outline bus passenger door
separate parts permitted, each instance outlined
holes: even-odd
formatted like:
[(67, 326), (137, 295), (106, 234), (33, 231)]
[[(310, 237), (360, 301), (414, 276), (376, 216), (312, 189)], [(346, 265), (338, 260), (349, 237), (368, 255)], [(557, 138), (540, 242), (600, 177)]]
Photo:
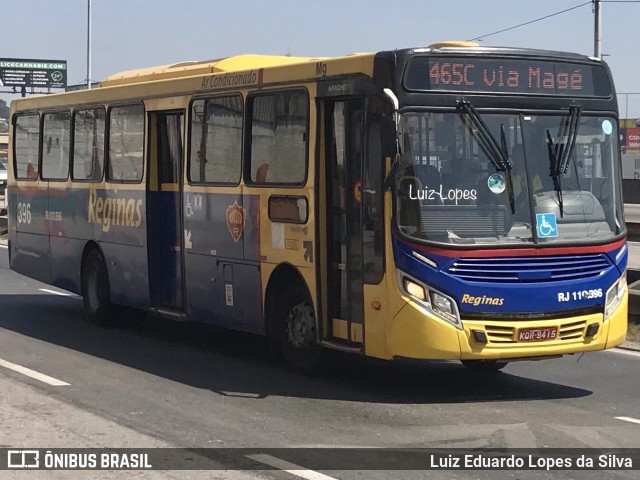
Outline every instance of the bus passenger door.
[(362, 185), (364, 136), (364, 103), (362, 99), (325, 102), (324, 114), (325, 120), (324, 126), (327, 194), (326, 201), (327, 243), (327, 304), (330, 335), (334, 340), (341, 340), (360, 345), (363, 341), (363, 236)]
[(184, 249), (182, 230), (182, 167), (184, 136), (184, 111), (170, 111), (168, 112), (151, 112), (149, 116), (149, 179), (147, 203), (147, 225), (151, 306), (175, 310), (184, 310), (183, 253)]

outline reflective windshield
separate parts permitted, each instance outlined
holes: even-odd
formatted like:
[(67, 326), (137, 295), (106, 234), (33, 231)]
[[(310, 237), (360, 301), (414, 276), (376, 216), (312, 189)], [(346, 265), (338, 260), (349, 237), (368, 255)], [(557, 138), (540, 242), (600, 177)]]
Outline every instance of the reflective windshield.
[(462, 245), (477, 244), (570, 243), (602, 241), (620, 234), (624, 227), (618, 182), (616, 121), (613, 117), (579, 116), (574, 130), (575, 145), (558, 173), (556, 154), (572, 141), (567, 132), (568, 112), (556, 115), (479, 114), (496, 145), (508, 155), (508, 165), (496, 156), (496, 149), (486, 148), (487, 140), (467, 118), (464, 112), (438, 113), (420, 112), (403, 114), (403, 136), (401, 160), (396, 179), (396, 217), (400, 232), (417, 240)]

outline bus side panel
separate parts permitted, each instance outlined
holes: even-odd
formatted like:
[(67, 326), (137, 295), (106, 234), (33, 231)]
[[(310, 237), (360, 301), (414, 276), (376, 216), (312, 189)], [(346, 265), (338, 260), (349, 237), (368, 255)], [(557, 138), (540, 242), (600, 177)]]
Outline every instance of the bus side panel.
[(48, 252), (49, 244), (48, 236), (19, 232), (16, 233), (16, 242), (12, 245), (11, 262), (11, 266), (12, 270), (45, 283), (50, 283), (51, 278)]
[(260, 274), (259, 266), (255, 265), (226, 262), (219, 262), (218, 267), (218, 277), (223, 286), (219, 290), (221, 295), (219, 311), (221, 311), (227, 328), (259, 334), (265, 334), (265, 328), (261, 312), (261, 297)]
[(81, 295), (81, 262), (86, 240), (51, 236), (50, 238), (51, 260), (51, 284), (63, 289)]
[(116, 304), (143, 309), (149, 309), (149, 296), (146, 253), (145, 248), (119, 244), (107, 243), (100, 243), (107, 265), (110, 285), (111, 301)]
[[(244, 224), (241, 229), (241, 237), (238, 243), (242, 243), (244, 263), (237, 263), (230, 265), (220, 265), (218, 273), (224, 284), (221, 305), (228, 312), (229, 328), (260, 334), (264, 334), (266, 330), (262, 313), (262, 292), (259, 262), (261, 253), (260, 244), (260, 195), (251, 195), (243, 193), (243, 212)], [(231, 215), (227, 215), (228, 221), (231, 225), (231, 234), (236, 226), (231, 223)], [(231, 268), (233, 275), (229, 278), (229, 268)]]
[(79, 294), (81, 289), (81, 264), (83, 251), (88, 239), (93, 238), (93, 226), (88, 221), (87, 213), (89, 194), (89, 184), (85, 184), (87, 188), (72, 188), (70, 184), (58, 184), (50, 181), (49, 198), (49, 210), (48, 215), (51, 258), (51, 283), (63, 289)]
[(239, 187), (229, 187), (226, 193), (211, 193), (192, 190), (186, 185), (184, 196), (185, 213), (184, 217), (185, 253), (185, 277), (187, 296), (187, 312), (189, 317), (197, 321), (233, 328), (229, 323), (233, 316), (229, 310), (220, 308), (220, 296), (224, 289), (223, 281), (219, 278), (218, 269), (220, 262), (243, 259), (242, 225), (242, 197)]
[(242, 230), (243, 240), (243, 256), (244, 260), (259, 262), (261, 254), (261, 247), (260, 243), (261, 237), (260, 225), (261, 211), (261, 196), (256, 194), (247, 194), (245, 190), (243, 197), (243, 205), (245, 216), (244, 226)]
[(148, 266), (146, 250), (146, 207), (144, 190), (128, 188), (126, 184), (116, 190), (115, 184), (112, 189), (90, 191), (87, 216), (90, 223), (94, 223), (94, 237), (101, 247), (109, 274), (111, 301), (117, 304), (138, 308), (148, 308), (150, 304), (149, 297)]
[(187, 250), (185, 257), (185, 278), (187, 297), (187, 314), (190, 319), (199, 322), (212, 324), (220, 326), (225, 326), (224, 318), (220, 312), (219, 301), (219, 291), (217, 279), (217, 258), (212, 256), (191, 253)]
[(50, 260), (48, 229), (48, 222), (45, 218), (45, 213), (48, 209), (47, 188), (46, 181), (19, 186), (15, 200), (16, 210), (15, 220), (16, 230), (16, 243), (12, 245), (11, 260), (11, 268), (17, 272), (46, 283), (51, 283)]
[(244, 229), (242, 199), (239, 189), (235, 192), (225, 193), (198, 193), (186, 192), (184, 202), (186, 212), (184, 221), (186, 233), (186, 245), (185, 249), (188, 253), (233, 259), (243, 259), (243, 249), (242, 234)]

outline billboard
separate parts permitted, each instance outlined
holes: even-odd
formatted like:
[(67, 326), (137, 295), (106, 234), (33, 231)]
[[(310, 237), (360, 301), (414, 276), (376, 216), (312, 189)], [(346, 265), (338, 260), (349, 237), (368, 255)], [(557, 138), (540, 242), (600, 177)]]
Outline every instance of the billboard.
[(640, 154), (640, 119), (619, 119), (619, 137), (621, 149), (623, 154)]
[(624, 141), (623, 145), (625, 149), (626, 153), (640, 153), (640, 128), (626, 128), (624, 134)]
[(65, 88), (67, 84), (67, 64), (66, 60), (15, 59), (7, 58), (0, 58), (0, 86), (11, 87), (57, 88)]

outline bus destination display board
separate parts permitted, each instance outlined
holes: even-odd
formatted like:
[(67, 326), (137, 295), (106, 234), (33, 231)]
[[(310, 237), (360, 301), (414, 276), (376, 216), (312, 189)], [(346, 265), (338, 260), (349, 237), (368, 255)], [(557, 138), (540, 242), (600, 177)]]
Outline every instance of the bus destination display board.
[(610, 97), (612, 90), (606, 72), (601, 66), (584, 64), (523, 59), (423, 56), (419, 56), (411, 59), (405, 73), (404, 84), (408, 90), (421, 91), (441, 91), (557, 95), (596, 97)]

